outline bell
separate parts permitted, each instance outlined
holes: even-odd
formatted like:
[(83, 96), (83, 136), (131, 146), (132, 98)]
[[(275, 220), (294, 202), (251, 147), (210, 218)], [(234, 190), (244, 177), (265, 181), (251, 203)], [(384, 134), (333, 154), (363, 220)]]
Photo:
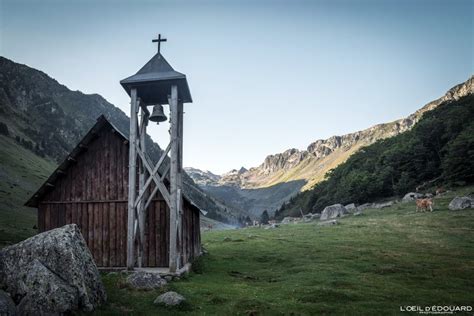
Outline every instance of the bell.
[(150, 121), (157, 122), (157, 123), (162, 122), (167, 120), (167, 118), (164, 113), (163, 106), (161, 105), (155, 105), (153, 108), (153, 110), (151, 115), (149, 118)]

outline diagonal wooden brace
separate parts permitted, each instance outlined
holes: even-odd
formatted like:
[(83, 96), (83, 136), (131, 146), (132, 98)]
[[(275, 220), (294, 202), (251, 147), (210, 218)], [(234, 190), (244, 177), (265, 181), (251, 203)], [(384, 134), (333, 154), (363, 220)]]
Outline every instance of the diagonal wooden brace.
[(159, 177), (157, 177), (156, 173), (153, 173), (153, 170), (150, 163), (146, 158), (145, 154), (138, 148), (137, 147), (137, 152), (141, 159), (144, 165), (150, 174), (150, 178), (151, 176), (155, 182), (155, 183), (167, 204), (169, 205), (170, 199), (170, 195), (166, 187)]
[[(147, 189), (151, 183), (153, 179), (154, 179), (152, 175), (156, 175), (158, 171), (159, 168), (164, 161), (168, 154), (171, 148), (171, 144), (170, 142), (157, 163), (154, 168), (152, 172), (150, 172), (150, 175), (141, 189), (139, 193), (139, 195), (135, 201), (134, 206), (136, 207), (140, 202), (143, 198), (145, 194)], [(154, 190), (154, 194), (150, 195), (153, 197), (156, 194), (157, 190)], [(163, 178), (161, 178), (162, 182)]]
[[(156, 185), (151, 195), (148, 198), (145, 204), (144, 209), (146, 209), (147, 208), (158, 191), (158, 187)], [(166, 176), (170, 169), (170, 165), (168, 164), (163, 174), (161, 175), (160, 180), (163, 181), (163, 180)]]

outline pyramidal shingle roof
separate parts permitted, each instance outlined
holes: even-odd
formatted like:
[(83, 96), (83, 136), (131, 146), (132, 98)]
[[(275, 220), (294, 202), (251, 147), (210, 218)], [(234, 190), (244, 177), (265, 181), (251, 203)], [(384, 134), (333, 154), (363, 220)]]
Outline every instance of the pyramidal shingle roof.
[(160, 53), (156, 53), (136, 74), (119, 81), (130, 96), (131, 88), (136, 88), (138, 96), (144, 102), (150, 104), (168, 104), (168, 97), (172, 85), (178, 85), (178, 96), (181, 101), (186, 103), (192, 101), (192, 100), (186, 78), (186, 75), (176, 71), (173, 68)]

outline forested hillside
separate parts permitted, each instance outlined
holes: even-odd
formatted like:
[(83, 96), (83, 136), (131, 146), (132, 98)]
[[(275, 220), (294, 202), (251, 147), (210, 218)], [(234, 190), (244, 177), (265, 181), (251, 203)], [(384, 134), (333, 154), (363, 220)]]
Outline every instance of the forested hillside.
[(474, 95), (469, 95), (456, 101), (446, 102), (434, 110), (424, 113), (423, 117), (413, 129), (397, 136), (379, 141), (360, 150), (354, 154), (344, 163), (329, 172), (325, 180), (310, 190), (299, 194), (281, 207), (276, 213), (277, 219), (289, 215), (299, 215), (300, 207), (305, 212), (318, 212), (328, 205), (336, 203), (363, 203), (394, 196), (400, 196), (410, 191), (414, 191), (417, 186), (427, 183), (431, 186), (440, 185), (456, 186), (474, 182)]

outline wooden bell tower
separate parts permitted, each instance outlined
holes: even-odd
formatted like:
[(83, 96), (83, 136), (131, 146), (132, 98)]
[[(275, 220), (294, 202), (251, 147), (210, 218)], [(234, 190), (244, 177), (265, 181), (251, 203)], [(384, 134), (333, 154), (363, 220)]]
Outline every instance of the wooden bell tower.
[[(158, 42), (158, 51), (136, 74), (125, 79), (120, 82), (131, 98), (130, 127), (128, 208), (127, 239), (127, 268), (131, 270), (137, 265), (142, 266), (145, 232), (146, 211), (153, 197), (159, 191), (168, 205), (170, 211), (169, 248), (169, 270), (174, 274), (181, 266), (179, 249), (182, 209), (183, 202), (182, 179), (183, 168), (182, 164), (183, 118), (183, 103), (193, 102), (185, 75), (174, 70), (161, 54), (159, 45), (166, 40), (159, 35), (153, 42)], [(145, 142), (146, 129), (150, 121), (150, 112), (147, 107), (154, 106), (160, 107), (167, 104), (170, 108), (170, 142), (155, 165), (147, 154)], [(147, 195), (151, 182), (155, 182), (155, 187), (151, 194)], [(169, 177), (169, 190), (163, 181)], [(168, 153), (170, 157), (170, 164), (166, 165)], [(161, 174), (157, 172), (164, 169)], [(139, 249), (134, 249), (137, 244)]]

